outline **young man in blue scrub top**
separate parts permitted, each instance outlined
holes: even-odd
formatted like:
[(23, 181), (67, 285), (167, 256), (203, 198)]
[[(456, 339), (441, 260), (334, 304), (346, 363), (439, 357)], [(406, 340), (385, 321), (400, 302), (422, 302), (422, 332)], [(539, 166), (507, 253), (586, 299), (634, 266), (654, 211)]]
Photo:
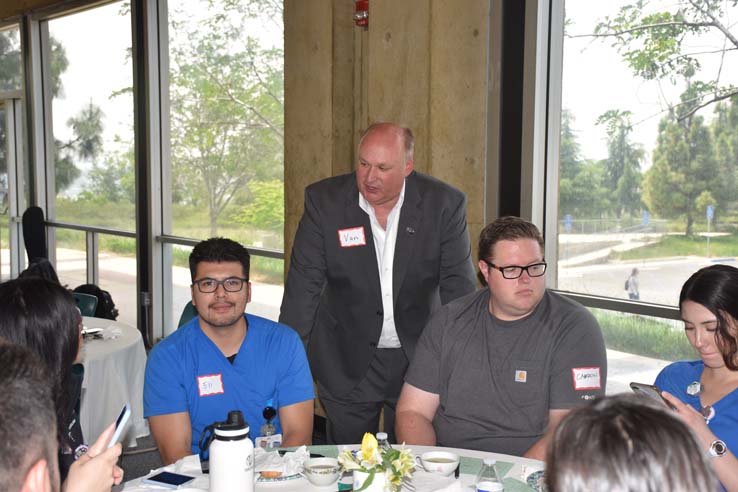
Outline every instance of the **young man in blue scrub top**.
[(204, 427), (216, 421), (225, 421), (230, 410), (240, 410), (251, 429), (250, 435), (253, 440), (264, 422), (263, 410), (269, 401), (278, 412), (273, 422), (282, 437), (282, 446), (296, 446), (311, 443), (313, 416), (313, 383), (303, 345), (297, 333), (287, 326), (244, 313), (251, 296), (251, 286), (248, 280), (250, 259), (246, 249), (234, 241), (223, 238), (211, 238), (196, 245), (189, 258), (192, 281), (192, 302), (199, 315), (157, 345), (149, 355), (146, 369), (144, 393), (144, 410), (164, 464), (172, 463), (185, 456), (197, 453), (199, 437)]

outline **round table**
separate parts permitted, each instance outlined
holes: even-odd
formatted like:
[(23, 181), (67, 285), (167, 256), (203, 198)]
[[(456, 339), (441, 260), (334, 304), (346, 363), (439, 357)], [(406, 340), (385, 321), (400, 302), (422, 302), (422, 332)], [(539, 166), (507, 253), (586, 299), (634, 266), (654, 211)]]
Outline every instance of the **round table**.
[[(415, 487), (414, 492), (431, 492), (449, 487), (466, 492), (472, 491), (474, 480), (484, 458), (497, 459), (499, 472), (504, 478), (506, 492), (535, 492), (525, 482), (526, 476), (543, 469), (544, 465), (541, 461), (501, 454), (472, 450), (426, 446), (407, 445), (416, 456), (428, 451), (439, 450), (454, 452), (461, 457), (461, 474), (458, 480), (453, 477), (442, 477), (428, 473), (418, 467), (411, 482)], [(194, 455), (186, 457), (174, 464), (152, 471), (152, 475), (164, 470), (197, 477), (194, 481), (180, 487), (187, 491), (207, 491), (209, 486), (208, 477), (200, 472), (199, 458)], [(326, 487), (315, 487), (304, 478), (278, 482), (257, 482), (255, 490), (260, 492), (295, 491), (311, 491), (332, 492), (338, 489), (337, 483)], [(142, 483), (144, 477), (125, 482), (122, 492), (152, 492), (164, 490), (162, 488)], [(347, 446), (308, 446), (311, 452), (334, 458), (344, 448), (358, 449), (359, 445)], [(410, 492), (404, 486), (401, 491)]]
[(146, 355), (141, 335), (137, 329), (123, 323), (106, 319), (90, 317), (83, 317), (84, 329), (98, 328), (102, 329), (103, 338), (90, 339), (85, 337), (80, 361), (85, 369), (82, 391), (80, 415), (80, 421), (85, 440), (89, 443), (93, 443), (104, 429), (117, 418), (125, 402), (131, 403), (131, 417), (126, 431), (121, 441), (126, 446), (135, 446), (137, 437), (149, 435), (148, 425), (143, 416), (143, 389)]

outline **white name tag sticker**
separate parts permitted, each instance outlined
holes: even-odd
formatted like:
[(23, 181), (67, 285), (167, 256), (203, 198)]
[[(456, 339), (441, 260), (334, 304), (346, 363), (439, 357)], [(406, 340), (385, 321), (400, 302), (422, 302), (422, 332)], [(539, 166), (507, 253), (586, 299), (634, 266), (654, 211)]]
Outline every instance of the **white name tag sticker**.
[(221, 374), (214, 374), (212, 375), (205, 375), (196, 377), (198, 381), (199, 397), (207, 396), (224, 393), (224, 388)]
[(581, 368), (572, 368), (572, 373), (574, 388), (577, 391), (601, 389), (600, 367), (583, 367)]
[(338, 230), (339, 242), (341, 247), (344, 248), (362, 246), (366, 245), (365, 233), (363, 225), (359, 227)]

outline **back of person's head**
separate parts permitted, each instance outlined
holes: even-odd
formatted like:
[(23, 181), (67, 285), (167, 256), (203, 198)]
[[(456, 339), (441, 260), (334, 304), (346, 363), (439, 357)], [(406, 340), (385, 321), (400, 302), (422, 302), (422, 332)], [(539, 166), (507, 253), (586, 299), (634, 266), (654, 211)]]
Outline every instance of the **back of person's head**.
[(19, 278), (42, 278), (58, 284), (60, 284), (60, 282), (56, 272), (53, 266), (49, 260), (44, 258), (37, 258), (32, 261), (25, 270), (24, 270), (19, 274)]
[(197, 244), (193, 249), (189, 258), (189, 264), (191, 275), (191, 280), (195, 280), (198, 264), (202, 262), (211, 262), (215, 263), (230, 262), (237, 262), (241, 263), (243, 270), (244, 278), (249, 279), (250, 262), (250, 256), (247, 249), (237, 242), (227, 238), (215, 237), (203, 241)]
[(4, 338), (12, 343), (26, 347), (36, 354), (45, 365), (53, 380), (52, 387), (61, 437), (61, 429), (67, 420), (69, 394), (67, 390), (71, 377), (71, 369), (79, 350), (79, 327), (81, 318), (71, 293), (60, 285), (40, 278), (25, 278), (13, 280), (0, 284), (0, 338)]
[(683, 302), (689, 300), (701, 305), (710, 311), (717, 318), (716, 343), (728, 368), (732, 370), (738, 370), (738, 339), (736, 335), (738, 320), (738, 269), (728, 265), (717, 264), (703, 268), (692, 274), (682, 287), (679, 299), (680, 309)]
[(521, 239), (531, 239), (537, 241), (543, 253), (544, 249), (544, 240), (539, 230), (534, 224), (519, 217), (511, 216), (505, 216), (497, 219), (490, 223), (481, 231), (478, 246), (478, 260), (484, 260), (491, 256), (493, 252), (493, 248), (496, 243), (504, 240), (513, 241)]
[(696, 492), (717, 490), (717, 484), (710, 472), (704, 456), (694, 436), (687, 426), (665, 406), (647, 398), (632, 394), (622, 394), (597, 400), (568, 414), (557, 427), (546, 460), (546, 483), (548, 492)]
[(27, 478), (31, 475), (48, 473), (48, 480), (52, 490), (58, 490), (58, 479), (56, 421), (51, 394), (51, 388), (48, 373), (36, 356), (26, 348), (0, 342), (0, 386), (4, 394), (0, 401), (0, 490), (7, 492), (16, 492), (22, 489)]

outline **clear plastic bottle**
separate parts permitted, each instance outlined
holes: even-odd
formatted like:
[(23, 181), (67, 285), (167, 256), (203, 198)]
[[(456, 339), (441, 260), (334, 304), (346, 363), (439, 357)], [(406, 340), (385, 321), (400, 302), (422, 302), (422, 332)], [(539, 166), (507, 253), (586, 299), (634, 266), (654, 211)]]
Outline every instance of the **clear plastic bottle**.
[(482, 467), (477, 475), (475, 482), (477, 492), (497, 492), (504, 491), (504, 486), (501, 478), (497, 472), (496, 467), (496, 460), (489, 458), (483, 460)]
[(377, 432), (376, 436), (378, 443), (378, 448), (384, 450), (391, 449), (391, 446), (388, 441), (388, 437), (387, 433), (383, 432)]

